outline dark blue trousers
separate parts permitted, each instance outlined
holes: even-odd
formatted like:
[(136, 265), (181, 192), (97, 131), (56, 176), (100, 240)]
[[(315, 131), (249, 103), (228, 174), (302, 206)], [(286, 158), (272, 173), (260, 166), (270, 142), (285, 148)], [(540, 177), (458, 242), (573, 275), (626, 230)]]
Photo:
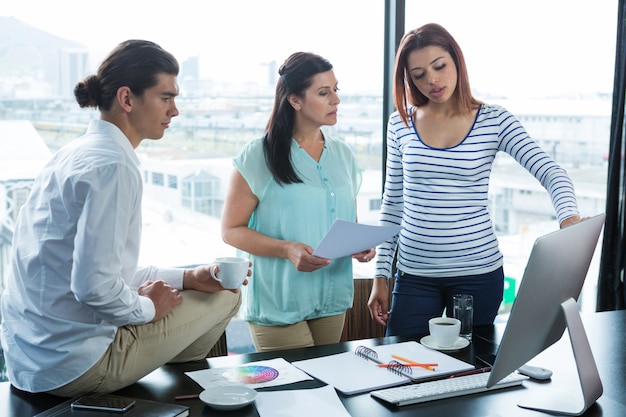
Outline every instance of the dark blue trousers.
[(473, 295), (474, 301), (474, 326), (493, 324), (503, 299), (504, 281), (504, 275), (503, 268), (501, 267), (487, 274), (456, 277), (436, 278), (411, 275), (398, 271), (394, 285), (392, 303), (386, 334), (390, 336), (420, 334), (428, 334), (428, 319), (441, 315), (447, 310), (451, 317), (453, 309), (452, 300), (454, 295), (460, 293)]

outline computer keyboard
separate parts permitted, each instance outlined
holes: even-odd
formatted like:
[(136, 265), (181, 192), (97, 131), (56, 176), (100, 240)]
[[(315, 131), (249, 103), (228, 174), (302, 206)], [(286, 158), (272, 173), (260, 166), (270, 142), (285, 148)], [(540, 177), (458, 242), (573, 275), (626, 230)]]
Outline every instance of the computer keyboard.
[(373, 391), (370, 394), (371, 396), (392, 404), (400, 406), (465, 395), (475, 393), (490, 391), (522, 384), (528, 377), (515, 372), (509, 375), (490, 388), (486, 387), (490, 372), (484, 372), (482, 373), (456, 377), (390, 388)]

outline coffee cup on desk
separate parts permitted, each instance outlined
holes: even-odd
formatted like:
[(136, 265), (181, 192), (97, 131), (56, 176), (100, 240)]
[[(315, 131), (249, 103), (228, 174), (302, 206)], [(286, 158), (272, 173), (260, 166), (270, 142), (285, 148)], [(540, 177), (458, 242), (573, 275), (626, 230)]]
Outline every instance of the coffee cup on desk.
[[(240, 257), (221, 257), (216, 259), (210, 266), (210, 271), (211, 275), (216, 281), (220, 282), (225, 289), (235, 289), (240, 287), (248, 276), (249, 265), (250, 261), (246, 258)], [(214, 272), (217, 266), (217, 273)]]
[(458, 319), (446, 317), (436, 317), (429, 320), (429, 331), (434, 343), (441, 348), (445, 348), (453, 346), (458, 339), (460, 332), (460, 322)]

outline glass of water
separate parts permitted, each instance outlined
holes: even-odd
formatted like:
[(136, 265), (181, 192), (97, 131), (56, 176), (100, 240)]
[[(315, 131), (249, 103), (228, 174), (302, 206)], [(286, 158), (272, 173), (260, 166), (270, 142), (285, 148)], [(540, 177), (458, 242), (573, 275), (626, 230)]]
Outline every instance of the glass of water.
[(473, 296), (466, 294), (457, 294), (453, 296), (453, 317), (459, 319), (461, 323), (460, 336), (472, 341), (473, 317)]

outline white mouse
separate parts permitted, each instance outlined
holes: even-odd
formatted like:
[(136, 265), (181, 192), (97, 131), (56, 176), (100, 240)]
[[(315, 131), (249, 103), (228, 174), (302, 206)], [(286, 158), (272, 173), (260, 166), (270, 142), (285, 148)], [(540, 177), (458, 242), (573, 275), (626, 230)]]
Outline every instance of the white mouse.
[(528, 365), (524, 365), (518, 368), (518, 372), (531, 378), (539, 380), (545, 380), (550, 379), (552, 375), (552, 371), (548, 370), (548, 369), (536, 366)]

